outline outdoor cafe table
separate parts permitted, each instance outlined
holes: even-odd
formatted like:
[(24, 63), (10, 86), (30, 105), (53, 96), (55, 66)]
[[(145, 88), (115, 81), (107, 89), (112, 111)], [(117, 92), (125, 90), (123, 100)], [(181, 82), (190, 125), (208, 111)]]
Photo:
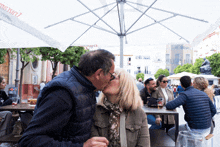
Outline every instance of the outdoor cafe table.
[[(22, 104), (18, 104), (14, 106), (14, 105), (1, 106), (0, 109), (0, 111), (12, 111), (14, 114), (14, 112), (27, 111), (34, 111), (35, 106), (33, 105), (28, 104), (30, 103), (20, 103)], [(14, 137), (14, 136), (12, 133), (1, 137), (0, 139), (0, 143), (6, 142), (9, 143), (17, 143), (19, 141), (20, 137)]]
[(35, 106), (33, 105), (28, 104), (30, 103), (20, 103), (22, 104), (18, 104), (14, 106), (15, 105), (10, 105), (2, 106), (0, 107), (0, 111), (34, 111)]
[(179, 128), (179, 113), (175, 110), (167, 110), (165, 106), (161, 108), (153, 107), (143, 106), (143, 109), (146, 114), (159, 115), (174, 115), (175, 119), (175, 144), (178, 136)]

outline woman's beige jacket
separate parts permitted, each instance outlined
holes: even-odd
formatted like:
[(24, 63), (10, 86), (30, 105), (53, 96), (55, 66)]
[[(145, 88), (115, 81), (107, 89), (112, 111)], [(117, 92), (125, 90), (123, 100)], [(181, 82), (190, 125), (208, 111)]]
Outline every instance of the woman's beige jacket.
[[(127, 141), (127, 147), (150, 147), (150, 139), (148, 125), (146, 114), (144, 112), (141, 108), (136, 109), (138, 110), (126, 112), (125, 125), (126, 129)], [(91, 137), (99, 136), (102, 137), (106, 137), (109, 141), (109, 133), (108, 135), (109, 129), (109, 115), (110, 117), (108, 110), (106, 110), (103, 106), (98, 104), (96, 107), (96, 111), (94, 117), (94, 122), (91, 131)]]
[[(164, 98), (164, 106), (170, 101), (174, 100), (174, 96), (172, 91), (170, 89), (166, 88), (165, 89), (168, 96), (168, 101), (166, 101), (165, 97), (162, 91), (161, 87), (158, 87), (156, 91), (152, 93), (152, 97), (157, 98)], [(164, 124), (167, 124), (168, 121), (168, 124), (175, 124), (174, 116), (172, 115), (164, 115)], [(158, 117), (157, 115), (156, 117)]]

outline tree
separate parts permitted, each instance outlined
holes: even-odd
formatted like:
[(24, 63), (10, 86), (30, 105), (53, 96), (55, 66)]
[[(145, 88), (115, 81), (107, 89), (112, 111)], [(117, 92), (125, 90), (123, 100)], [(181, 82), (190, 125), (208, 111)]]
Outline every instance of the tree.
[(186, 72), (191, 72), (191, 67), (194, 65), (190, 64), (186, 63), (188, 64), (184, 64), (183, 66), (179, 65), (174, 69), (174, 72), (175, 74), (180, 73), (185, 71)]
[(142, 78), (142, 81), (144, 81), (144, 73), (138, 73), (136, 76), (137, 81), (139, 78)]
[(158, 69), (158, 70), (154, 76), (156, 79), (161, 75), (165, 75), (166, 77), (169, 76), (169, 71), (166, 69), (162, 70), (164, 69)]
[(53, 72), (52, 76), (52, 80), (55, 76), (55, 75), (57, 68), (58, 62), (61, 62), (63, 64), (67, 64), (71, 66), (72, 67), (74, 65), (78, 65), (79, 60), (82, 54), (83, 54), (87, 51), (83, 48), (85, 47), (77, 47), (73, 46), (75, 47), (69, 47), (63, 52), (55, 48), (47, 47), (43, 47), (39, 48), (42, 55), (42, 61), (44, 61), (49, 60), (51, 63)]
[(176, 74), (181, 72), (181, 65), (178, 65), (174, 70), (175, 75)]
[(212, 71), (211, 71), (214, 76), (220, 77), (220, 53), (216, 53), (206, 58), (210, 61), (210, 65), (212, 69)]
[(7, 52), (7, 49), (0, 49), (0, 64), (6, 63), (5, 62), (5, 58), (4, 58)]
[[(39, 60), (39, 57), (40, 53), (38, 48), (21, 48), (20, 51), (20, 60), (22, 67), (21, 65), (20, 78), (19, 93), (19, 97), (22, 97), (22, 90), (23, 76), (23, 72), (25, 68), (30, 62), (34, 62), (35, 60)], [(17, 53), (17, 49), (12, 49), (12, 53), (13, 52)], [(13, 55), (12, 57), (14, 57)]]
[(203, 62), (204, 62), (203, 58), (199, 58), (198, 60), (197, 58), (194, 64), (190, 69), (190, 72), (196, 74), (200, 74), (200, 68)]

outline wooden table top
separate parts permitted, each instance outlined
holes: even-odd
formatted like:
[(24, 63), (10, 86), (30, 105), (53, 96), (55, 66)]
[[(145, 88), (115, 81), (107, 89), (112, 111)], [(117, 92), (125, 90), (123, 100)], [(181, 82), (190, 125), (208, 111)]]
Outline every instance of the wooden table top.
[(28, 103), (20, 103), (22, 104), (18, 104), (14, 106), (14, 105), (1, 106), (0, 109), (2, 111), (34, 111), (35, 105), (31, 105)]

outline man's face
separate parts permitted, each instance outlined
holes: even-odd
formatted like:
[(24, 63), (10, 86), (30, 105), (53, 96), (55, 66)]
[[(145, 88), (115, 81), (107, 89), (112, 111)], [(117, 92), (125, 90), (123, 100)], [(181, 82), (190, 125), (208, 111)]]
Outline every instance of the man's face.
[(105, 75), (103, 70), (102, 74), (102, 78), (101, 76), (98, 86), (96, 86), (97, 90), (103, 90), (109, 83), (113, 78), (115, 65), (114, 66), (114, 62), (112, 59), (112, 65), (110, 71)]
[(149, 84), (146, 85), (146, 88), (150, 90), (148, 91), (154, 92), (156, 89), (156, 82), (153, 80), (152, 79), (149, 83)]

